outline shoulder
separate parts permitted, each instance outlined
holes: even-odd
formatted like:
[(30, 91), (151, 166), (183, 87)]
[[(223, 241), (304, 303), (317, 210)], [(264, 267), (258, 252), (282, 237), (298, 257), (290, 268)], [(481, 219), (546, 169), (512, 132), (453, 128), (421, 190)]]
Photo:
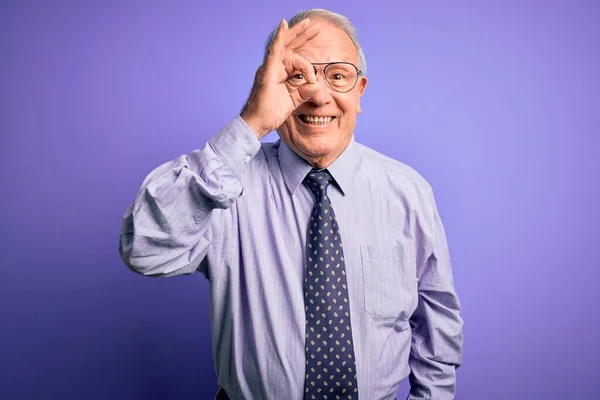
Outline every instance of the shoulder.
[(402, 162), (381, 153), (369, 147), (355, 142), (357, 155), (360, 159), (360, 184), (371, 186), (371, 190), (381, 191), (388, 200), (400, 202), (406, 204), (419, 215), (429, 217), (434, 214), (435, 202), (432, 187), (424, 177), (412, 167)]
[(270, 174), (273, 170), (274, 164), (272, 159), (277, 158), (278, 148), (278, 143), (268, 142), (261, 142), (259, 150), (246, 164), (241, 177), (243, 185), (248, 189), (255, 186), (264, 184), (268, 182)]
[(277, 141), (275, 142), (261, 142), (261, 145), (260, 158), (267, 160), (271, 158), (279, 156), (278, 155), (278, 151), (280, 143), (281, 142)]
[(277, 157), (278, 147), (279, 147), (277, 142), (260, 142), (260, 147), (258, 151), (247, 164), (246, 169), (252, 170), (259, 169), (266, 167), (268, 160), (274, 157)]
[(408, 184), (416, 188), (425, 192), (431, 191), (431, 186), (423, 176), (412, 167), (402, 162), (381, 153), (365, 145), (355, 142), (357, 156), (361, 158), (362, 165), (379, 173), (386, 176), (393, 182)]

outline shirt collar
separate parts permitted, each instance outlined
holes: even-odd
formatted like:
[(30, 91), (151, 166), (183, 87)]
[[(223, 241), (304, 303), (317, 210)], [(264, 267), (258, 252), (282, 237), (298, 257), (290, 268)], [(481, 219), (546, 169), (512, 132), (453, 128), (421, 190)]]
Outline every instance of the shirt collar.
[[(303, 181), (306, 176), (313, 167), (299, 156), (280, 139), (279, 142), (278, 156), (281, 170), (287, 187), (291, 194), (293, 195)], [(357, 168), (360, 160), (355, 150), (355, 141), (353, 135), (350, 142), (344, 151), (327, 169), (344, 195), (348, 193)]]

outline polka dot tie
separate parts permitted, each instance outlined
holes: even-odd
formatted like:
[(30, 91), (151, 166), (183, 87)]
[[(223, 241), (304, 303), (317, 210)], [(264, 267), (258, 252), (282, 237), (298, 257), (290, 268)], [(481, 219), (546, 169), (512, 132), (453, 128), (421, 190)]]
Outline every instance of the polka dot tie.
[(326, 170), (317, 171), (312, 170), (303, 181), (314, 194), (315, 204), (311, 213), (307, 241), (307, 257), (305, 279), (306, 347), (305, 399), (358, 399), (358, 392), (346, 275), (341, 238), (333, 210), (326, 190), (333, 179)]

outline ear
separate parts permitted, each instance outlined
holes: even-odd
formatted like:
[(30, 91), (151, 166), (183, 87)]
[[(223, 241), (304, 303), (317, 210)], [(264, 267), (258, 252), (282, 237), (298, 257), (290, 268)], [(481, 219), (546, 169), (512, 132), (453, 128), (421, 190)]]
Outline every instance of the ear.
[(358, 96), (357, 107), (356, 111), (359, 115), (362, 111), (360, 101), (360, 99), (366, 89), (368, 81), (368, 78), (365, 76), (360, 76), (359, 80), (357, 84), (358, 88)]

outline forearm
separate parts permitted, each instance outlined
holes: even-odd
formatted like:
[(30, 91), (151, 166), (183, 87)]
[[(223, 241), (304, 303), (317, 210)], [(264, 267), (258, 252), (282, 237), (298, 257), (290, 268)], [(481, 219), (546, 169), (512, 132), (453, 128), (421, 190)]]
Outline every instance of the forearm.
[(158, 167), (146, 177), (133, 203), (125, 213), (121, 230), (119, 251), (124, 262), (129, 268), (138, 273), (151, 276), (169, 276), (194, 272), (206, 254), (213, 235), (211, 222), (217, 209), (228, 209), (243, 192), (241, 175), (246, 163), (259, 151), (260, 143), (239, 117), (211, 139), (204, 148), (179, 157)]
[(453, 399), (456, 391), (456, 370), (462, 362), (462, 346), (463, 342), (462, 331), (463, 322), (460, 316), (460, 307), (458, 299), (453, 290), (442, 292), (434, 290), (421, 290), (419, 296), (419, 305), (411, 321), (413, 326), (411, 353), (409, 359), (411, 371), (409, 378), (411, 388), (408, 400), (438, 400)]
[(411, 371), (409, 378), (411, 385), (409, 400), (440, 400), (453, 399), (456, 391), (456, 370), (462, 362), (463, 334), (462, 335), (463, 320), (460, 314), (460, 302), (455, 290), (450, 258), (445, 231), (431, 190), (425, 200), (430, 204), (429, 212), (423, 219), (423, 232), (422, 236), (423, 258), (419, 260), (418, 281), (418, 306), (411, 318), (412, 332), (411, 352), (409, 360)]

